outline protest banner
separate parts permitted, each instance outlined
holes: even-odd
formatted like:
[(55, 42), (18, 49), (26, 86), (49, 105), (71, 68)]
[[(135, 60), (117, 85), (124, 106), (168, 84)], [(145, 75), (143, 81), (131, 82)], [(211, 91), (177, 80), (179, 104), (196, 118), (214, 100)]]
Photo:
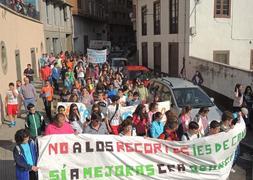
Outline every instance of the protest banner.
[(106, 61), (107, 54), (107, 50), (105, 49), (106, 50), (101, 50), (87, 49), (88, 61), (90, 63), (105, 63)]
[(58, 135), (46, 136), (38, 138), (39, 150), (38, 166), (39, 168), (39, 179), (54, 180), (88, 179), (115, 180), (119, 179), (142, 180), (156, 179), (163, 180), (218, 180), (224, 180), (228, 178), (232, 165), (234, 157), (234, 153), (239, 143), (246, 136), (245, 123), (242, 121), (235, 125), (233, 129), (228, 132), (224, 132), (214, 135), (185, 142), (174, 142), (148, 138), (123, 136), (82, 134), (76, 135)]
[[(92, 106), (87, 107), (87, 106), (81, 103), (75, 103), (78, 107), (78, 109), (80, 113), (81, 117), (81, 121), (82, 123), (85, 122), (86, 118), (90, 117), (91, 107)], [(132, 116), (132, 115), (135, 110), (137, 106), (138, 105), (134, 106), (120, 107), (120, 111), (122, 119), (125, 120), (128, 116)], [(165, 101), (163, 102), (159, 102), (158, 105), (158, 109), (159, 111), (164, 113), (166, 111), (170, 109), (170, 101)], [(57, 109), (59, 105), (64, 106), (66, 111), (65, 113), (68, 117), (69, 114), (70, 106), (72, 103), (73, 102), (58, 102), (57, 107)], [(146, 107), (148, 110), (148, 106), (146, 103)], [(165, 116), (164, 117), (165, 119)]]

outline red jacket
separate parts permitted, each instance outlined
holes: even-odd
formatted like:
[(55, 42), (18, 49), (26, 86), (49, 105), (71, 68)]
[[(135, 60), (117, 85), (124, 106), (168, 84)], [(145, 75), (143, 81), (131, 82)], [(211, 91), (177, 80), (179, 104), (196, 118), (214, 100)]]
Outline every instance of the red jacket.
[(135, 114), (133, 116), (133, 124), (136, 128), (137, 135), (142, 135), (147, 133), (148, 117), (141, 120), (140, 118), (141, 117)]
[(179, 139), (177, 135), (176, 131), (171, 131), (170, 129), (166, 128), (164, 132), (159, 136), (159, 140), (160, 139), (171, 141), (178, 141)]
[(41, 79), (45, 81), (46, 79), (47, 81), (50, 76), (51, 74), (51, 68), (49, 66), (45, 66), (47, 67), (43, 67), (40, 71), (41, 77)]

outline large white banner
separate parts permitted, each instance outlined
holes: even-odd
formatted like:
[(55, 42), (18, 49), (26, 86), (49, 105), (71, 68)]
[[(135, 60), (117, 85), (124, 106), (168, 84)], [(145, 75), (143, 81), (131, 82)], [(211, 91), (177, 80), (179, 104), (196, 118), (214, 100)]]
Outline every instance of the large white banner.
[(229, 175), (234, 157), (234, 153), (239, 143), (245, 136), (246, 133), (244, 121), (236, 125), (232, 130), (215, 135), (202, 138), (187, 142), (171, 142), (155, 139), (146, 139), (142, 137), (125, 137), (109, 135), (92, 135), (88, 134), (72, 135), (58, 135), (46, 136), (38, 139), (39, 147), (39, 157), (38, 161), (39, 171), (39, 180), (61, 180), (82, 179), (110, 180), (117, 179), (146, 180), (150, 179), (165, 180), (220, 180), (225, 180)]
[(90, 63), (105, 63), (106, 61), (107, 54), (107, 50), (105, 49), (106, 50), (101, 50), (87, 49), (88, 61)]

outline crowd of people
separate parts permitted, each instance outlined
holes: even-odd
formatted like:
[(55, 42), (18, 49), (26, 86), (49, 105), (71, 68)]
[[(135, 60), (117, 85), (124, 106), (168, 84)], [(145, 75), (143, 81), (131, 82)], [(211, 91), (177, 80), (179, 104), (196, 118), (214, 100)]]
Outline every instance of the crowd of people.
[[(16, 115), (20, 116), (22, 103), (27, 113), (25, 128), (16, 132), (15, 137), (17, 145), (14, 150), (14, 158), (16, 162), (16, 172), (17, 179), (26, 179), (30, 176), (36, 179), (36, 173), (38, 169), (36, 162), (37, 158), (35, 155), (37, 151), (34, 143), (37, 137), (55, 134), (101, 134), (105, 135), (110, 134), (124, 136), (141, 136), (147, 138), (156, 138), (171, 141), (187, 141), (207, 136), (212, 135), (232, 129), (237, 122), (244, 119), (248, 119), (248, 111), (241, 103), (243, 97), (243, 101), (247, 103), (250, 96), (252, 96), (252, 89), (247, 87), (244, 94), (241, 93), (241, 86), (237, 85), (235, 91), (234, 113), (227, 111), (223, 112), (221, 119), (209, 121), (208, 116), (209, 111), (208, 107), (202, 107), (194, 117), (191, 113), (192, 107), (188, 106), (183, 107), (181, 113), (174, 112), (173, 110), (163, 111), (158, 111), (159, 93), (152, 98), (150, 98), (148, 90), (140, 80), (132, 82), (125, 78), (124, 73), (118, 71), (114, 72), (108, 63), (100, 64), (89, 64), (86, 56), (77, 56), (73, 54), (61, 52), (58, 56), (44, 54), (39, 60), (40, 70), (40, 78), (44, 82), (39, 97), (43, 99), (46, 115), (44, 118), (37, 110), (36, 103), (38, 96), (33, 85), (33, 72), (30, 63), (24, 71), (24, 84), (18, 80), (15, 85), (11, 81), (6, 97), (6, 104), (10, 127), (15, 127)], [(51, 105), (57, 94), (60, 97), (59, 102), (70, 102), (71, 104), (68, 114), (64, 106), (58, 106), (57, 111), (55, 116), (53, 116)], [(91, 106), (90, 115), (85, 119), (80, 114), (77, 103), (83, 103), (86, 107)], [(124, 118), (121, 115), (121, 107), (136, 106), (136, 108), (132, 115)]]

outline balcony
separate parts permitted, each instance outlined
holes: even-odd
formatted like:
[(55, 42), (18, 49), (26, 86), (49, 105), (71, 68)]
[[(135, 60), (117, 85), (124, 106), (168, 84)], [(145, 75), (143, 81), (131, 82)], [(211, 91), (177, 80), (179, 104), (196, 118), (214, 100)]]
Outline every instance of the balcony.
[(37, 5), (35, 0), (34, 3), (26, 3), (18, 2), (10, 0), (0, 0), (0, 3), (9, 8), (15, 11), (16, 12), (21, 14), (32, 18), (38, 20), (40, 20), (40, 12), (38, 11), (38, 7), (36, 7)]

